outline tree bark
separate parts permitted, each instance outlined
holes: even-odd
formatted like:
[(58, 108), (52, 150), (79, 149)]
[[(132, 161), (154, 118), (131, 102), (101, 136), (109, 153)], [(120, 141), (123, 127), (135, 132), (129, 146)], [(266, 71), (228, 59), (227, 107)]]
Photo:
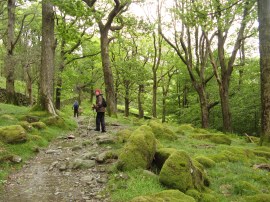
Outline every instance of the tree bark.
[(125, 89), (125, 117), (128, 117), (129, 115), (129, 105), (130, 101), (129, 96), (129, 85), (124, 85), (126, 86)]
[(259, 44), (260, 52), (260, 62), (261, 82), (261, 106), (262, 104), (261, 121), (262, 130), (261, 137), (261, 145), (270, 145), (270, 0), (258, 0), (258, 7), (259, 29), (259, 36), (260, 46)]
[(15, 84), (14, 86), (15, 80), (14, 69), (15, 65), (15, 61), (13, 53), (14, 49), (14, 39), (15, 19), (15, 0), (8, 0), (8, 19), (7, 38), (7, 54), (5, 60), (5, 65), (6, 85), (6, 97), (7, 103), (14, 104), (16, 104), (15, 91)]
[(39, 104), (42, 110), (45, 110), (54, 115), (56, 115), (55, 109), (52, 101), (53, 96), (54, 78), (54, 53), (55, 49), (54, 28), (54, 12), (52, 3), (48, 0), (43, 0), (42, 3), (42, 43), (41, 58), (40, 81), (40, 87)]
[(153, 90), (152, 105), (152, 116), (155, 118), (157, 118), (157, 78), (156, 71), (153, 71), (153, 85), (152, 90)]
[(141, 84), (139, 85), (138, 100), (138, 104), (139, 114), (139, 118), (143, 118), (144, 116), (143, 101), (144, 86), (145, 85)]
[(105, 85), (105, 89), (107, 102), (108, 106), (107, 108), (109, 116), (115, 115), (116, 117), (117, 113), (117, 110), (115, 102), (114, 80), (113, 77), (109, 53), (109, 47), (108, 30), (105, 29), (100, 26), (100, 32), (101, 50), (101, 54), (103, 70)]

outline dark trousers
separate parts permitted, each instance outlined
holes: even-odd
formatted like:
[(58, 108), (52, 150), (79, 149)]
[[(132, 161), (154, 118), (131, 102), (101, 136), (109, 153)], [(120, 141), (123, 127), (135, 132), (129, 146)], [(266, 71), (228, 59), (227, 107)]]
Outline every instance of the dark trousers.
[(100, 131), (100, 124), (101, 126), (102, 131), (105, 131), (105, 112), (97, 112), (96, 121), (96, 130)]
[(74, 117), (78, 117), (79, 116), (78, 111), (79, 110), (74, 108)]

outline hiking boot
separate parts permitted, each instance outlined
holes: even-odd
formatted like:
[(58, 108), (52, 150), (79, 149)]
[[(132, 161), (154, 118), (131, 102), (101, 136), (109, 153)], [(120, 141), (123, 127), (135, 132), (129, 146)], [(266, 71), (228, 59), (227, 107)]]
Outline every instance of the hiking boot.
[(95, 131), (99, 131), (101, 130), (95, 129), (93, 130)]
[(104, 130), (100, 132), (105, 133), (108, 132)]

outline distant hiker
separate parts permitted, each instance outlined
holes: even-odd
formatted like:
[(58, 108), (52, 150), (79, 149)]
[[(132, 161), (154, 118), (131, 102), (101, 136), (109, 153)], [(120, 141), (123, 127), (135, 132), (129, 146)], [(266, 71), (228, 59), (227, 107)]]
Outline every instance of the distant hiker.
[(97, 113), (96, 120), (96, 127), (95, 131), (100, 131), (100, 124), (101, 126), (101, 132), (106, 132), (105, 125), (105, 113), (107, 104), (106, 103), (101, 92), (101, 90), (97, 89), (95, 91), (96, 99), (96, 103), (97, 104), (93, 105), (92, 109), (95, 109)]
[(78, 117), (79, 115), (79, 104), (77, 100), (75, 100), (75, 101), (72, 108), (74, 111), (74, 117)]

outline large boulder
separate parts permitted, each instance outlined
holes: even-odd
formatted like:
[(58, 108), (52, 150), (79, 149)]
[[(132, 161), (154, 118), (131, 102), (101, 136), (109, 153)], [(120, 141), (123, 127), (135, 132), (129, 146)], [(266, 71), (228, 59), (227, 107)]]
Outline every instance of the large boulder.
[(133, 132), (125, 145), (121, 151), (119, 156), (119, 160), (117, 166), (118, 170), (132, 170), (138, 168), (148, 169), (153, 160), (156, 149), (156, 142), (155, 137), (150, 127), (145, 125), (140, 127), (134, 131)]
[(178, 138), (176, 134), (165, 125), (159, 122), (152, 120), (154, 121), (150, 121), (148, 125), (151, 127), (154, 134), (157, 139), (163, 139), (172, 140), (176, 140)]
[(200, 191), (203, 190), (205, 185), (208, 185), (209, 182), (207, 180), (205, 174), (198, 164), (198, 162), (193, 162), (192, 160), (186, 152), (182, 151), (176, 151), (171, 154), (164, 164), (161, 170), (159, 179), (161, 183), (170, 188), (177, 189), (183, 192), (185, 192), (189, 189), (196, 189)]
[(186, 195), (178, 190), (166, 190), (161, 192), (147, 196), (140, 196), (132, 199), (130, 202), (167, 202), (195, 202), (195, 199), (190, 196)]
[(154, 162), (160, 170), (162, 167), (165, 162), (173, 152), (178, 151), (174, 148), (158, 148), (155, 154)]
[(27, 139), (27, 137), (25, 129), (20, 125), (12, 125), (10, 126), (0, 127), (0, 141), (4, 142), (5, 143), (13, 144), (18, 143), (22, 143), (26, 141)]
[(129, 138), (131, 135), (132, 131), (127, 129), (122, 129), (124, 130), (121, 130), (116, 133), (117, 139), (118, 142), (123, 143), (127, 142)]

